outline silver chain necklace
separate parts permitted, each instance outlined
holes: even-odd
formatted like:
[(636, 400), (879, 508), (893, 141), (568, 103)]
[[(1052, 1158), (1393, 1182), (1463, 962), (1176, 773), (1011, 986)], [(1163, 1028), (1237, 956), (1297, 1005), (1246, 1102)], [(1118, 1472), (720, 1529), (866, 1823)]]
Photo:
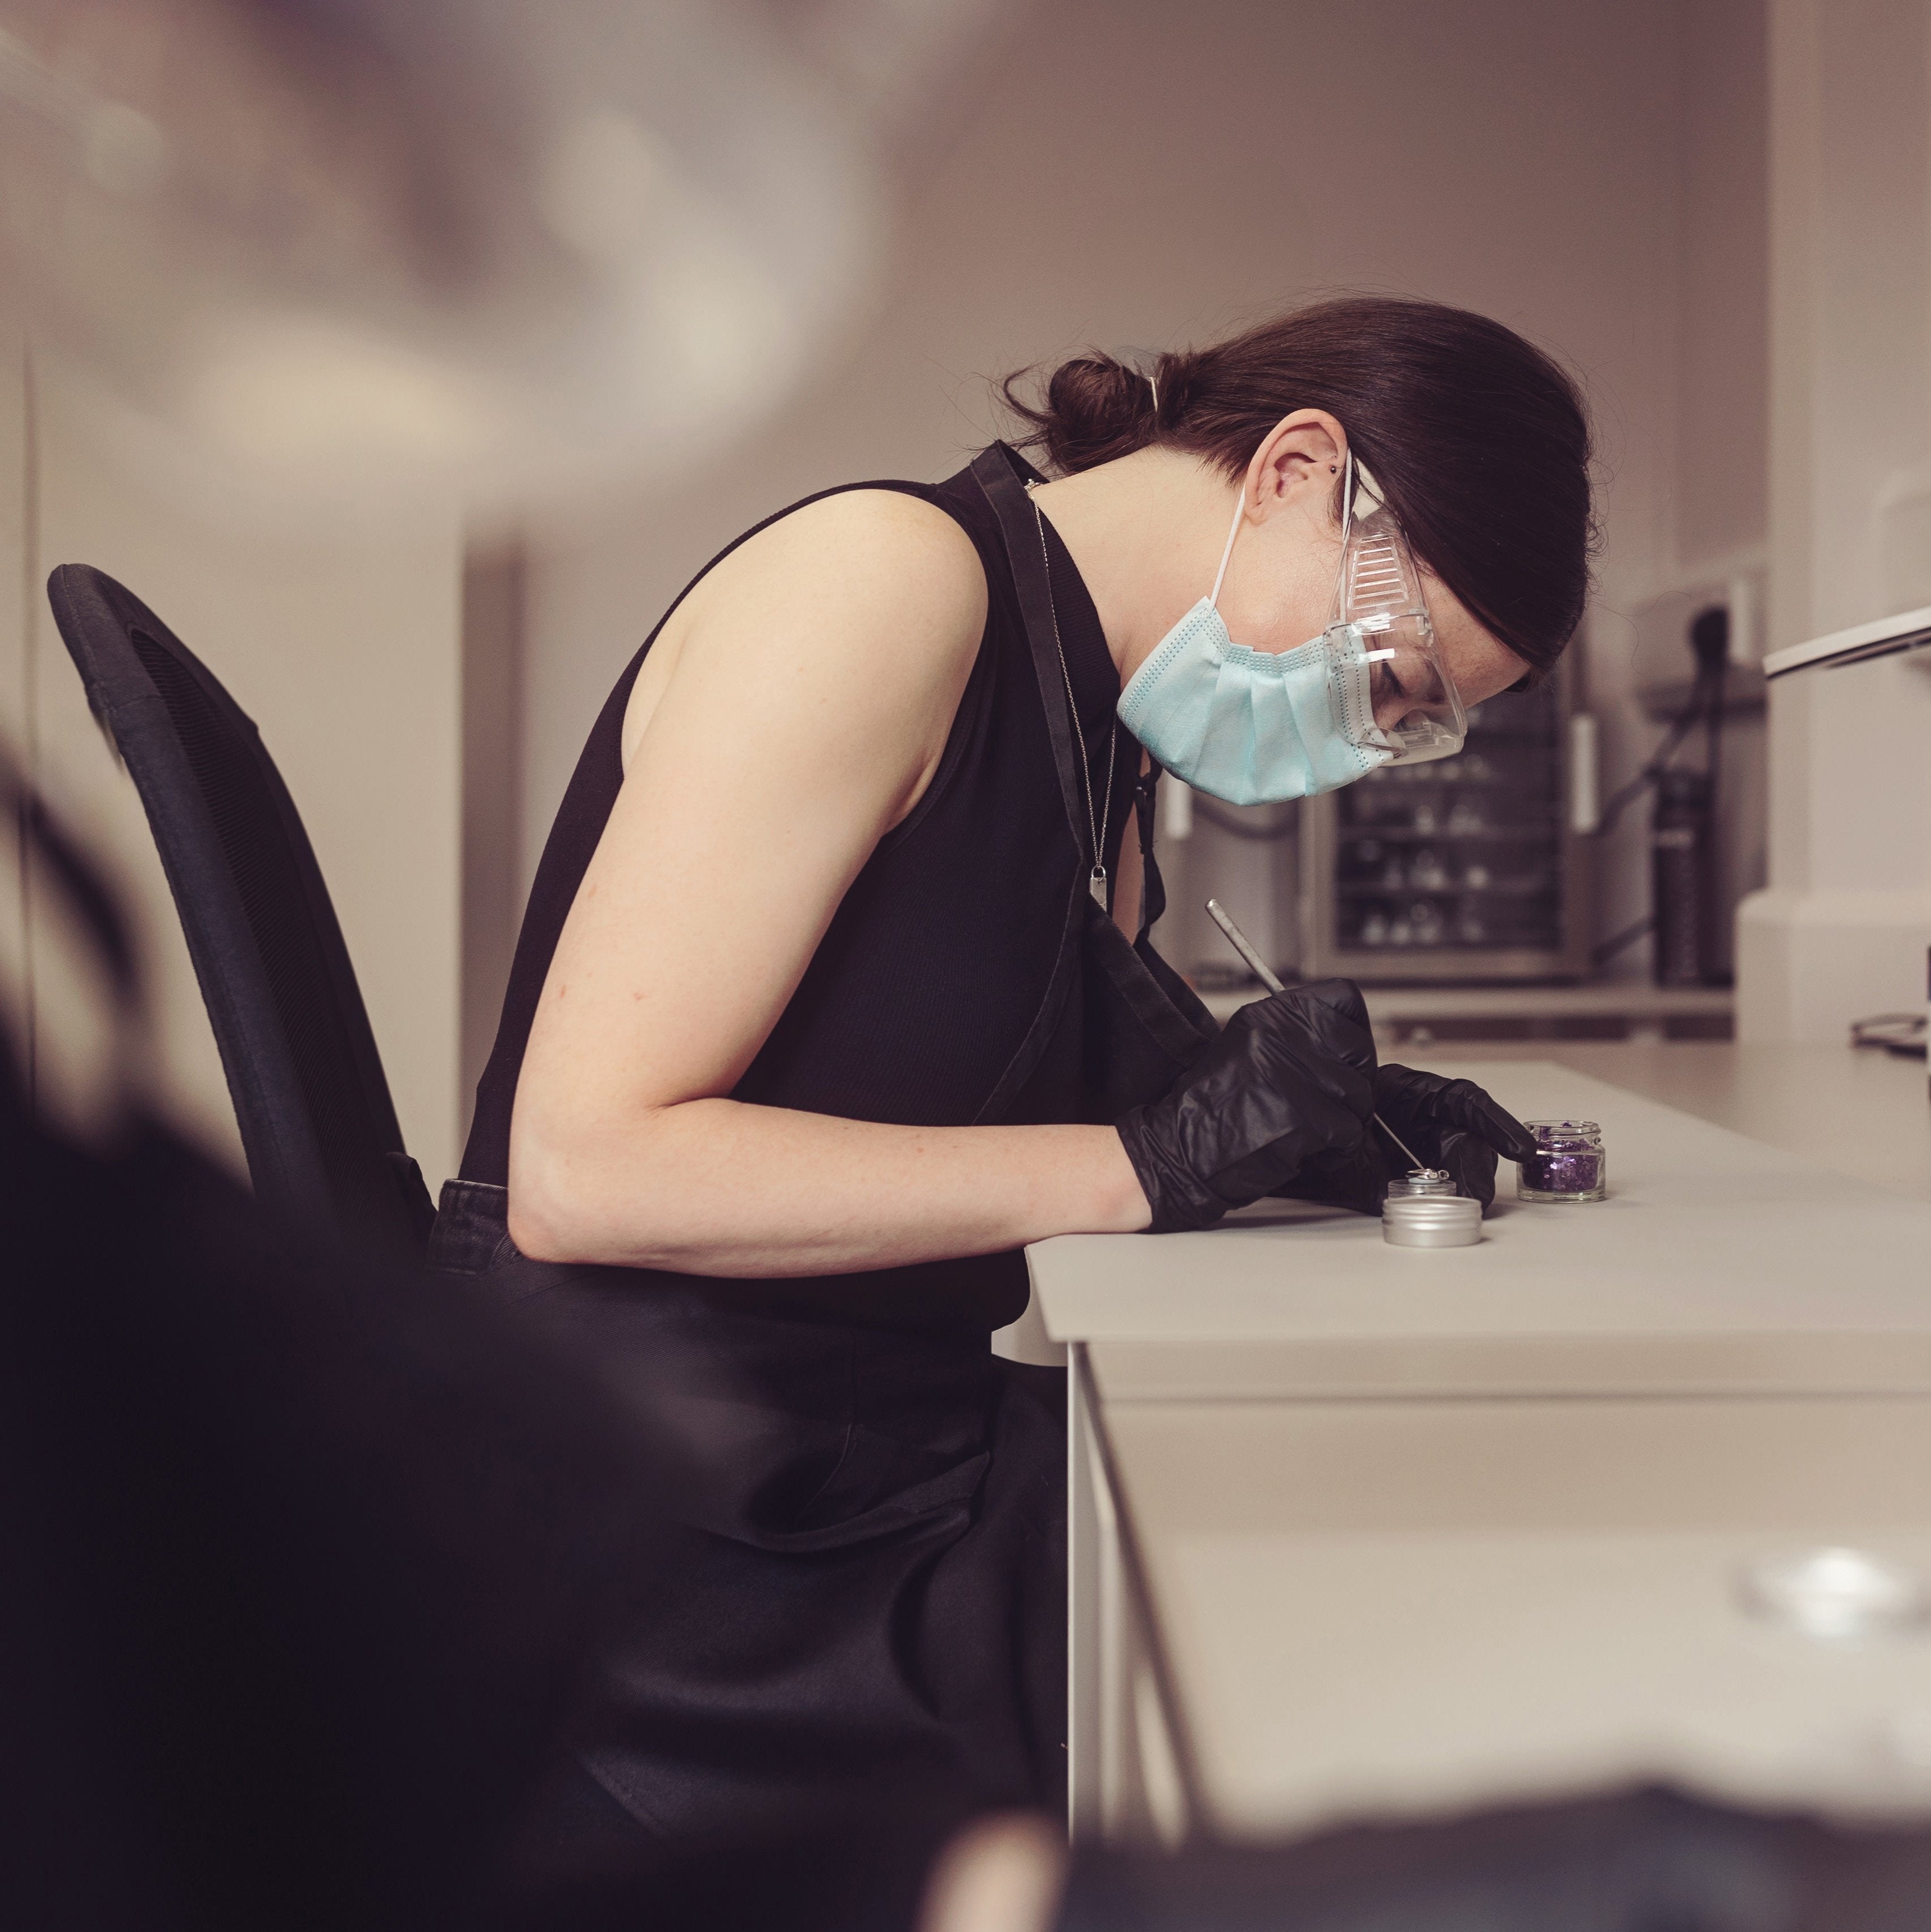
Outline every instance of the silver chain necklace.
[(1069, 667), (1060, 636), (1051, 579), (1051, 566), (1043, 517), (1035, 500), (1033, 503), (1039, 533), (1055, 644), (1067, 697), (1070, 724), (1081, 751), (1080, 769), (1092, 842), (1092, 870), (1089, 881), (1089, 893), (1102, 910), (1108, 910), (1108, 877), (1103, 862), (1103, 833), (1110, 827), (1111, 802), (1117, 760), (1117, 716), (1114, 717), (1108, 739), (1105, 800), (1102, 812), (1096, 820), (1087, 745), (1081, 728)]

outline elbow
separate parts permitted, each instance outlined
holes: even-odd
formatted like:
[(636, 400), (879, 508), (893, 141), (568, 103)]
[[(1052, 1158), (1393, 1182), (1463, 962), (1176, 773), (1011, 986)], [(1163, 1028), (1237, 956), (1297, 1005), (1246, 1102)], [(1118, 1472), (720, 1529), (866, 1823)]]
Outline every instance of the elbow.
[(529, 1259), (545, 1262), (565, 1263), (586, 1260), (581, 1216), (572, 1212), (572, 1203), (553, 1188), (532, 1185), (528, 1173), (519, 1173), (513, 1168), (509, 1189), (507, 1222), (508, 1236), (519, 1254)]
[(668, 1230), (660, 1225), (670, 1208), (663, 1189), (644, 1184), (640, 1178), (661, 1164), (645, 1151), (655, 1147), (656, 1109), (646, 1114), (556, 1123), (513, 1118), (508, 1179), (508, 1231), (517, 1251), (530, 1260), (563, 1264), (651, 1266), (662, 1264)]
[(513, 1129), (508, 1192), (507, 1228), (511, 1241), (520, 1254), (533, 1262), (589, 1264), (605, 1259), (598, 1238), (601, 1223), (595, 1189), (586, 1172), (588, 1163), (570, 1149), (520, 1129)]
[(586, 1258), (575, 1250), (581, 1244), (572, 1240), (567, 1220), (556, 1214), (547, 1203), (533, 1208), (512, 1188), (507, 1218), (508, 1236), (518, 1253), (526, 1259), (544, 1262), (567, 1263)]

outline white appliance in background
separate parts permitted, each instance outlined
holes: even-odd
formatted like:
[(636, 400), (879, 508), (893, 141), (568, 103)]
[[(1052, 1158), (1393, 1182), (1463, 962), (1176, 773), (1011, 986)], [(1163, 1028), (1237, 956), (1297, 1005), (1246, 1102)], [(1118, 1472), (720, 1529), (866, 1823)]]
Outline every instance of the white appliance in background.
[(1866, 623), (1772, 654), (1764, 662), (1769, 694), (1769, 886), (1741, 904), (1737, 923), (1737, 1034), (1740, 1041), (1843, 1042), (1854, 1019), (1915, 1008), (1924, 1000), (1927, 949), (1931, 944), (1931, 606)]

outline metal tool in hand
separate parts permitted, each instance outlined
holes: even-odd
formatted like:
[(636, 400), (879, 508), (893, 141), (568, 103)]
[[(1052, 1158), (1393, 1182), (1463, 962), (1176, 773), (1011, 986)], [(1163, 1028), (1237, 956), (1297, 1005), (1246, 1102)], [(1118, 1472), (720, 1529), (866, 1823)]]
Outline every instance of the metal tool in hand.
[[(1267, 963), (1236, 922), (1216, 899), (1210, 897), (1205, 902), (1206, 910), (1268, 992), (1279, 993), (1286, 990), (1284, 983)], [(1377, 1112), (1370, 1117), (1413, 1166), (1412, 1180), (1432, 1182), (1448, 1179), (1446, 1171), (1432, 1168), (1421, 1162)]]

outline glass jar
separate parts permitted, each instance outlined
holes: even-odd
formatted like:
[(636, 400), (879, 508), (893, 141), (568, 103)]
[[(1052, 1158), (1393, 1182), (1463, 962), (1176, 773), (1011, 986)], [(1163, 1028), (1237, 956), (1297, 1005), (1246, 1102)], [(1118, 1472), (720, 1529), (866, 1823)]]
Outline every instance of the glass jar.
[(1459, 1192), (1456, 1183), (1450, 1174), (1442, 1170), (1421, 1168), (1391, 1178), (1386, 1191), (1389, 1198), (1421, 1196), (1453, 1196)]
[(1525, 1202), (1558, 1204), (1600, 1201), (1606, 1196), (1606, 1155), (1601, 1131), (1597, 1124), (1588, 1120), (1544, 1120), (1524, 1123), (1537, 1143), (1537, 1153), (1519, 1166), (1518, 1198)]

